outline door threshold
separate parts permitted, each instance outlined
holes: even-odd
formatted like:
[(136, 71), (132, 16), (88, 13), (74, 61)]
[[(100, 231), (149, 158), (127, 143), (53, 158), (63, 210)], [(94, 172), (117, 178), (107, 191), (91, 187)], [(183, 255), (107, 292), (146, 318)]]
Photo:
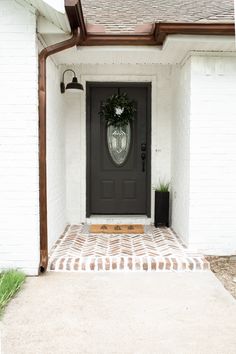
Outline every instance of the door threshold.
[(152, 220), (146, 216), (144, 215), (91, 215), (90, 217), (86, 219), (86, 223), (90, 225), (91, 224), (135, 224), (150, 225), (152, 224)]

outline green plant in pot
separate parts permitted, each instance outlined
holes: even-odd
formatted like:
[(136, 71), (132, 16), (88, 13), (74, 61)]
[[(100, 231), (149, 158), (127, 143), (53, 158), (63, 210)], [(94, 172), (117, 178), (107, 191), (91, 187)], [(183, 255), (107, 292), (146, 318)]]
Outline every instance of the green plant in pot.
[(155, 227), (164, 226), (169, 226), (169, 194), (170, 182), (166, 182), (163, 180), (159, 180), (159, 184), (155, 187), (154, 186), (155, 194), (155, 210), (154, 223)]

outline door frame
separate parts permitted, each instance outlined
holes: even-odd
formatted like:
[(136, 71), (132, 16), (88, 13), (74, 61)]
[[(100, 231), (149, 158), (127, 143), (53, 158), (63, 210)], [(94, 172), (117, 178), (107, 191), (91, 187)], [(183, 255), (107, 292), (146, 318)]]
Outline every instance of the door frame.
[[(87, 150), (86, 157), (86, 217), (88, 218), (92, 215), (90, 211), (91, 210), (90, 206), (91, 184), (91, 145), (90, 133), (92, 125), (91, 122), (91, 101), (91, 88), (98, 87), (134, 87), (145, 87), (147, 90), (147, 148), (147, 160), (146, 158), (147, 168), (146, 199), (146, 213), (139, 215), (144, 215), (151, 218), (151, 153), (152, 140), (151, 127), (151, 102), (152, 82), (119, 82), (121, 81), (113, 82), (106, 82), (86, 81), (86, 152)], [(121, 214), (124, 215), (133, 215), (131, 214)]]

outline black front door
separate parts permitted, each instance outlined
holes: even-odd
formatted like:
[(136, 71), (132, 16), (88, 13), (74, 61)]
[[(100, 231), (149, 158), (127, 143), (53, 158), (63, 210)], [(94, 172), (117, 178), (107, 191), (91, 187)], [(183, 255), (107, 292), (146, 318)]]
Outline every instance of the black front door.
[[(87, 216), (94, 214), (141, 214), (150, 216), (150, 192), (151, 136), (150, 101), (151, 87), (150, 83), (87, 83)], [(136, 111), (134, 119), (129, 126), (121, 131), (117, 131), (111, 128), (107, 132), (107, 125), (99, 114), (101, 103), (107, 100), (107, 98), (118, 93), (126, 93), (129, 99), (135, 102)], [(111, 142), (115, 142), (114, 146), (118, 146), (118, 150), (114, 149)], [(124, 151), (119, 155), (123, 145)], [(122, 160), (118, 159), (122, 154)], [(122, 136), (122, 144), (120, 140)]]

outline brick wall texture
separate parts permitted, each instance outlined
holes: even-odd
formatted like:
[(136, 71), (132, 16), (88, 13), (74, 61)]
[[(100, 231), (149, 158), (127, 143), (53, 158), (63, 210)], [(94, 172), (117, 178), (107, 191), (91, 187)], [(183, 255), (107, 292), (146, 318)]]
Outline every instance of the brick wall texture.
[(236, 56), (218, 55), (218, 56), (203, 54), (190, 57), (181, 69), (173, 82), (178, 82), (174, 94), (176, 102), (173, 112), (172, 131), (172, 226), (179, 236), (183, 238), (190, 248), (194, 250), (202, 251), (206, 254), (236, 254), (236, 220), (235, 216), (236, 204), (236, 124), (235, 120), (236, 112)]
[(27, 273), (36, 274), (39, 262), (39, 215), (38, 194), (39, 190), (38, 181), (38, 93), (37, 84), (38, 76), (36, 38), (36, 20), (35, 15), (18, 3), (11, 0), (2, 0), (0, 8), (0, 89), (0, 217), (0, 268), (15, 267), (24, 269)]
[(190, 124), (190, 186), (189, 233), (190, 237), (189, 241), (190, 247), (207, 250), (218, 253), (236, 253), (236, 220), (235, 216), (236, 206), (236, 122), (236, 57), (228, 55), (222, 56), (196, 56), (191, 58), (191, 101)]

